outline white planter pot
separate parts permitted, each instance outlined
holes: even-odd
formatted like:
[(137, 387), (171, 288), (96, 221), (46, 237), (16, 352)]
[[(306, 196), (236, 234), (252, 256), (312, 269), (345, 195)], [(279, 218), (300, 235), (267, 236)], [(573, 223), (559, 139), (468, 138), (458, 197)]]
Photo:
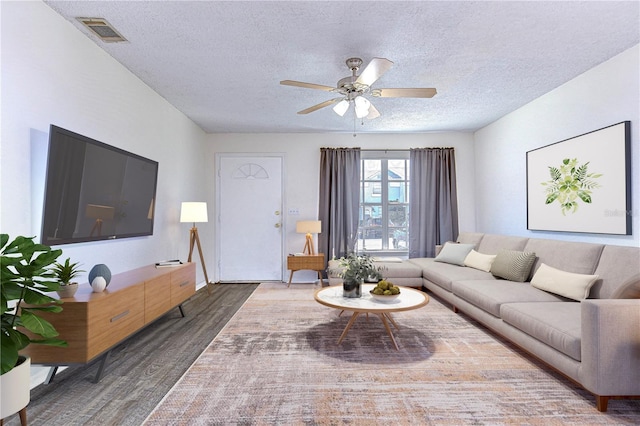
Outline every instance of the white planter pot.
[(30, 370), (31, 360), (27, 357), (24, 362), (8, 372), (0, 376), (0, 420), (17, 413), (28, 405), (30, 401)]
[(61, 285), (57, 291), (56, 291), (60, 298), (69, 298), (74, 297), (75, 294), (78, 289), (78, 283), (70, 283), (66, 285)]

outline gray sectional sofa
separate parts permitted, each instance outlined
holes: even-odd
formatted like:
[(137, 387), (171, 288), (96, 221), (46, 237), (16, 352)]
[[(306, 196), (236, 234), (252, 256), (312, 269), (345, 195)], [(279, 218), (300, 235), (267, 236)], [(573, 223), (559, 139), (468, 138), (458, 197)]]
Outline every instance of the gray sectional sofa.
[[(418, 286), (417, 276), (421, 285), (441, 299), (450, 303), (456, 312), (460, 310), (576, 382), (595, 395), (597, 410), (606, 411), (609, 400), (619, 397), (640, 397), (640, 248), (477, 233), (460, 233), (457, 243), (473, 245), (474, 253), (483, 255), (499, 255), (502, 260), (504, 253), (535, 253), (533, 264), (523, 283), (496, 277), (492, 272), (445, 262), (437, 258), (415, 258), (400, 262), (382, 263), (384, 276), (398, 285)], [(538, 271), (542, 277), (541, 267), (560, 273), (571, 273), (571, 278), (598, 275), (591, 279), (592, 285), (586, 289), (587, 298), (576, 300), (556, 294), (553, 287), (550, 291), (537, 288), (530, 282)], [(567, 279), (546, 279), (560, 289)], [(535, 278), (535, 284), (541, 282), (543, 278)]]

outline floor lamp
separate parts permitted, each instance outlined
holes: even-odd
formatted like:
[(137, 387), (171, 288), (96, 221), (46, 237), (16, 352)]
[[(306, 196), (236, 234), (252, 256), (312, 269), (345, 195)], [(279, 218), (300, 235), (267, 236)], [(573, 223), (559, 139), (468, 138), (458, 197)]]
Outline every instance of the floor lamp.
[(188, 262), (192, 262), (192, 256), (195, 244), (197, 244), (202, 267), (204, 273), (207, 290), (210, 295), (211, 293), (209, 286), (210, 282), (208, 276), (202, 250), (197, 227), (195, 225), (196, 222), (208, 222), (207, 207), (207, 202), (182, 202), (181, 209), (180, 222), (190, 222), (194, 224), (190, 230), (190, 246), (188, 258)]

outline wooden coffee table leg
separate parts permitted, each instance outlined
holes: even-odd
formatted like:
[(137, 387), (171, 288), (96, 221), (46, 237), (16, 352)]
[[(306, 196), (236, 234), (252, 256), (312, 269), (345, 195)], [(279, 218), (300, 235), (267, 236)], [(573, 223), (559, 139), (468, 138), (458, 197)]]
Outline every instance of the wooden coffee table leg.
[(355, 321), (357, 317), (359, 314), (359, 312), (355, 311), (347, 324), (337, 343), (340, 344), (341, 342), (347, 334), (349, 330)]
[(386, 317), (384, 314), (378, 314), (380, 317), (387, 331), (387, 332), (391, 339), (397, 351), (398, 350), (399, 350), (398, 346), (392, 332)]
[(390, 313), (383, 313), (384, 316), (392, 323), (396, 330), (399, 330), (399, 327), (392, 317)]

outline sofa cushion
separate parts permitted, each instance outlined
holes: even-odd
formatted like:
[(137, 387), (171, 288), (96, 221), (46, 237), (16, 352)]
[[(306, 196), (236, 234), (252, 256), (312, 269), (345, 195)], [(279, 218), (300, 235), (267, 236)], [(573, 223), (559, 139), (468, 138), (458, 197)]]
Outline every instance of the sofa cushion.
[(474, 244), (462, 244), (458, 243), (446, 242), (442, 249), (435, 259), (436, 262), (441, 262), (448, 263), (461, 266), (464, 266), (464, 261), (470, 251), (474, 248)]
[(605, 245), (588, 243), (563, 241), (544, 239), (529, 239), (523, 251), (535, 252), (537, 257), (536, 261), (533, 268), (534, 272), (542, 263), (564, 271), (582, 274), (594, 274), (603, 249)]
[(555, 302), (536, 302), (534, 303), (513, 303), (503, 304), (500, 309), (500, 317), (507, 323), (576, 360), (581, 362), (581, 308), (580, 303), (574, 302), (559, 303)]
[(579, 301), (588, 297), (590, 289), (598, 278), (598, 275), (593, 275), (577, 274), (563, 271), (549, 266), (543, 263), (538, 269), (531, 280), (531, 284), (533, 287)]
[(630, 278), (619, 287), (617, 289), (611, 296), (612, 299), (640, 299), (640, 274)]
[(529, 238), (523, 237), (509, 236), (505, 235), (485, 234), (480, 241), (476, 250), (485, 254), (497, 254), (501, 249), (523, 251), (528, 239)]
[(466, 280), (464, 281), (454, 281), (451, 286), (453, 293), (457, 296), (493, 315), (499, 318), (500, 314), (500, 306), (505, 303), (524, 302), (559, 302), (568, 300), (558, 296), (539, 290), (526, 283), (501, 280)]
[(510, 250), (500, 250), (493, 261), (490, 272), (495, 276), (512, 281), (521, 282), (527, 281), (530, 274), (531, 268), (536, 258), (536, 254), (532, 252), (525, 252)]
[(383, 277), (392, 279), (393, 278), (422, 278), (422, 272), (421, 268), (414, 264), (407, 261), (402, 261), (401, 263), (393, 262), (382, 262), (374, 261), (374, 267), (378, 268)]
[(476, 251), (484, 235), (483, 233), (460, 232), (456, 241), (459, 243), (472, 244), (476, 247)]
[(480, 253), (472, 249), (467, 256), (464, 261), (464, 265), (473, 268), (481, 270), (486, 272), (490, 272), (491, 266), (496, 256), (497, 255), (489, 255)]
[(494, 280), (495, 278), (489, 273), (475, 269), (439, 262), (435, 262), (433, 258), (415, 258), (407, 260), (421, 269), (423, 278), (437, 285), (450, 292), (452, 291), (451, 282), (459, 280)]

